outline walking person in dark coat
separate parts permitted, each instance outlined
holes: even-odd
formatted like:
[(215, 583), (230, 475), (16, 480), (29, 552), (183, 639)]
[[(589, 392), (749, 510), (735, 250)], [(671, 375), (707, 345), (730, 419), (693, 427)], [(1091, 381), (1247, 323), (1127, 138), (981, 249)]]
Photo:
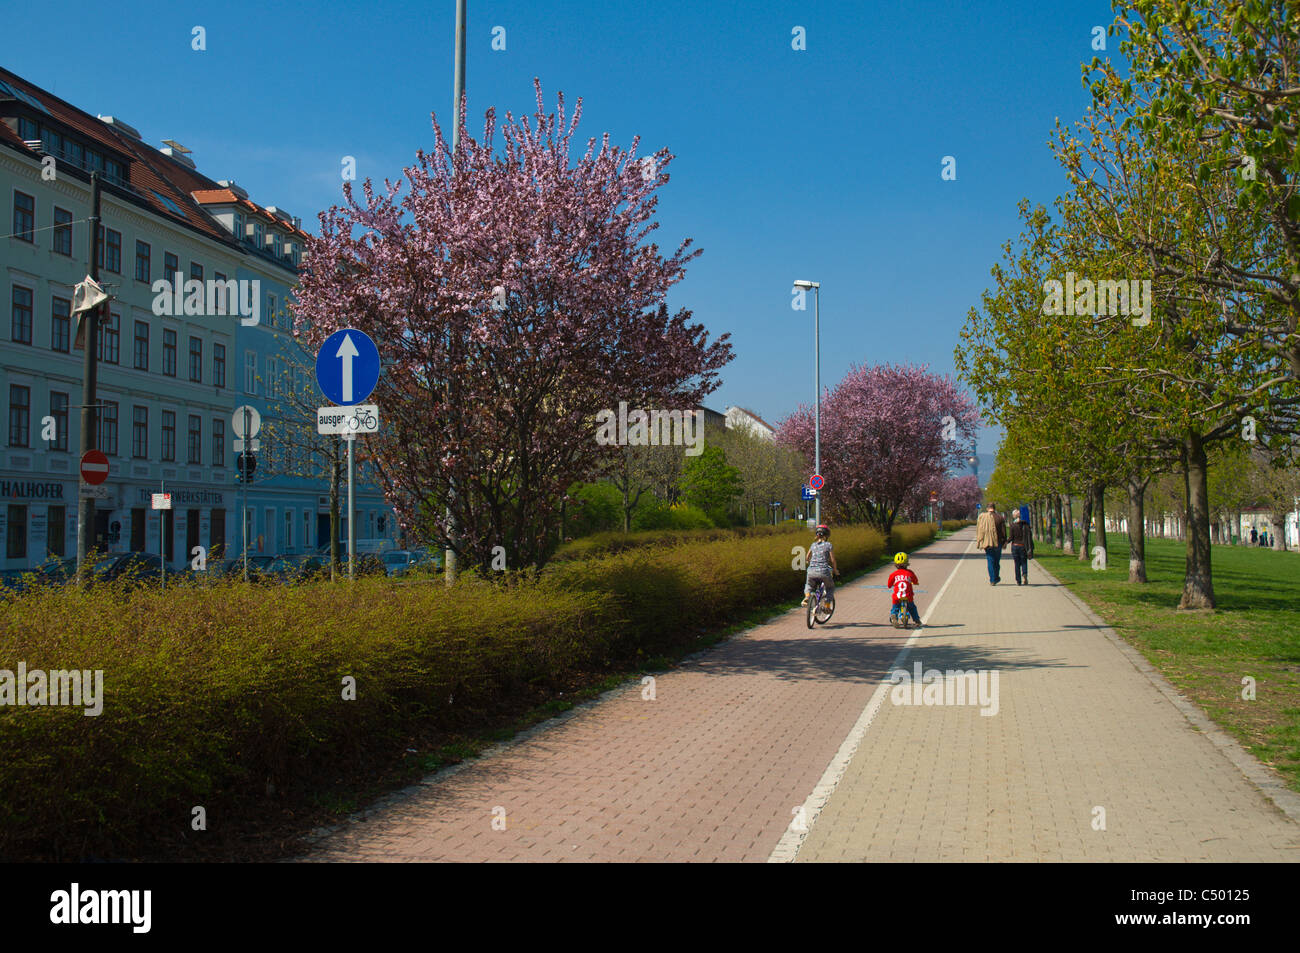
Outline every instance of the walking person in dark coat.
[(1029, 523), (1024, 520), (1022, 515), (1018, 513), (1010, 530), (1009, 537), (1016, 581), (1017, 585), (1028, 585), (1028, 560), (1034, 556), (1033, 539)]

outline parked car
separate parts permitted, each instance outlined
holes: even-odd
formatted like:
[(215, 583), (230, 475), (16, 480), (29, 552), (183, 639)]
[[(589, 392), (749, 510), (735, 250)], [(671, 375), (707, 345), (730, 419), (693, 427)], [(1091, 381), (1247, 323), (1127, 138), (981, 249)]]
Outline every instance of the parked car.
[(392, 576), (402, 575), (418, 563), (414, 552), (406, 550), (392, 550), (382, 554), (382, 559), (387, 575)]
[(10, 569), (12, 570), (0, 570), (0, 590), (15, 593), (21, 592), (28, 588), (28, 575), (33, 571), (29, 570)]
[[(277, 559), (274, 555), (260, 554), (248, 554), (248, 573), (250, 582), (264, 580), (267, 568)], [(225, 578), (235, 580), (243, 580), (244, 564), (243, 555), (238, 555), (231, 558), (224, 563), (219, 570)]]
[(138, 584), (156, 584), (161, 582), (163, 562), (157, 554), (138, 552), (128, 552), (104, 557), (94, 565), (92, 579), (96, 583), (109, 583), (125, 579)]
[(287, 584), (314, 580), (322, 576), (329, 578), (329, 567), (325, 561), (314, 555), (286, 555), (277, 557), (268, 564), (263, 571), (265, 577)]
[(37, 566), (34, 571), (41, 583), (65, 584), (74, 580), (78, 563), (76, 557), (63, 557), (51, 556), (44, 562)]

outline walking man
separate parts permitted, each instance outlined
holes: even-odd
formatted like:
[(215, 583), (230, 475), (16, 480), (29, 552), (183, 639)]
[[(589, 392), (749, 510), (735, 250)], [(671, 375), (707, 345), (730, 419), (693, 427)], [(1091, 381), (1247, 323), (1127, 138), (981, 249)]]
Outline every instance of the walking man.
[(1005, 520), (997, 513), (995, 504), (991, 503), (987, 511), (981, 514), (977, 522), (977, 533), (976, 546), (985, 550), (990, 584), (995, 586), (1000, 580), (1000, 561), (1002, 549), (1006, 542), (1005, 529)]
[(1029, 523), (1025, 521), (1022, 513), (1017, 513), (1014, 523), (1010, 530), (1009, 538), (1014, 567), (1015, 576), (1017, 585), (1028, 585), (1027, 565), (1028, 559), (1033, 558), (1034, 552), (1032, 535)]

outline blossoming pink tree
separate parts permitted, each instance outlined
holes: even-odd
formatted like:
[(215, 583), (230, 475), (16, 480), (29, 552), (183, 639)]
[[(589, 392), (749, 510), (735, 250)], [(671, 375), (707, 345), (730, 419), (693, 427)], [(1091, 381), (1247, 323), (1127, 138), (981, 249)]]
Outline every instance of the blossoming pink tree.
[[(836, 520), (864, 520), (888, 533), (900, 511), (918, 511), (929, 499), (931, 490), (939, 490), (948, 471), (962, 463), (962, 448), (972, 445), (980, 416), (972, 402), (949, 377), (930, 374), (925, 367), (906, 366), (853, 366), (842, 381), (823, 396), (821, 412), (821, 474), (826, 478), (822, 504)], [(812, 407), (802, 406), (778, 427), (777, 441), (804, 454), (811, 472), (814, 444), (814, 415)]]
[(981, 502), (983, 494), (974, 475), (967, 474), (959, 477), (949, 477), (943, 483), (939, 493), (939, 498), (943, 503), (942, 511), (944, 519), (962, 519), (973, 518), (976, 505)]
[(310, 263), (299, 288), (294, 331), (316, 346), (339, 327), (358, 327), (374, 337), (385, 365), (373, 399), (381, 408), (380, 434), (366, 438), (368, 452), (403, 523), (443, 544), (449, 537), (444, 512), (450, 506), (459, 529), (451, 545), (463, 561), (487, 570), (503, 546), (507, 569), (541, 565), (553, 549), (563, 491), (620, 449), (597, 444), (595, 414), (626, 399), (632, 407), (693, 408), (718, 386), (718, 370), (732, 358), (727, 334), (712, 342), (685, 308), (670, 315), (664, 299), (695, 254), (687, 239), (667, 258), (646, 238), (659, 226), (652, 219), (672, 156), (665, 150), (639, 160), (636, 138), (627, 152), (592, 138), (575, 164), (569, 146), (581, 114), (581, 99), (567, 125), (562, 94), (556, 114), (545, 115), (540, 83), (536, 83), (537, 113), (517, 121), (507, 111), (497, 152), (495, 110), (487, 111), (482, 141), (471, 139), (462, 125), (454, 157), (434, 117), (435, 150), (420, 153), (401, 179), (378, 188), (367, 179), (359, 201), (345, 182), (343, 204), (320, 214), (321, 236), (306, 243)]

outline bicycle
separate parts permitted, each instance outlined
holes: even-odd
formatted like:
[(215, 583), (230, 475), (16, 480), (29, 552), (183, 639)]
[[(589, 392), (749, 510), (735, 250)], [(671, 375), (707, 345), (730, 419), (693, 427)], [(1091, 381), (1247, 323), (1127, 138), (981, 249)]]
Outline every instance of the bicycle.
[(824, 624), (829, 621), (834, 612), (835, 606), (834, 600), (826, 600), (825, 581), (819, 579), (816, 585), (811, 591), (807, 608), (806, 619), (808, 628), (813, 629), (816, 622)]
[(911, 603), (911, 598), (902, 597), (897, 604), (898, 613), (896, 617), (891, 611), (891, 624), (896, 628), (910, 629), (913, 624), (910, 613)]

